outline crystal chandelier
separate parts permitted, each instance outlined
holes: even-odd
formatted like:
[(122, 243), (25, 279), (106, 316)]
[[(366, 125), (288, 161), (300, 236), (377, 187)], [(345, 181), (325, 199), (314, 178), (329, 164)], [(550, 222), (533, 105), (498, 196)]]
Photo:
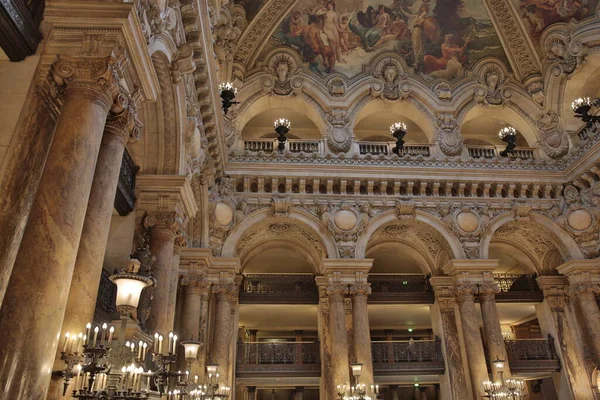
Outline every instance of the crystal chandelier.
[(590, 115), (590, 111), (595, 108), (600, 108), (600, 97), (592, 100), (586, 97), (584, 98), (579, 98), (573, 101), (571, 105), (576, 117), (580, 119), (588, 125), (595, 123), (600, 122), (600, 115)]
[(281, 153), (285, 148), (285, 143), (287, 139), (286, 134), (291, 130), (291, 125), (290, 121), (284, 118), (274, 120), (274, 127), (275, 131), (278, 135), (277, 139), (279, 142), (278, 149)]
[(393, 137), (396, 138), (396, 142), (395, 146), (392, 150), (394, 154), (401, 155), (403, 152), (404, 141), (403, 139), (407, 132), (407, 128), (405, 123), (399, 122), (395, 122), (397, 123), (392, 124), (390, 128), (390, 132)]
[(220, 96), (222, 100), (222, 108), (225, 115), (226, 115), (230, 107), (231, 107), (235, 104), (239, 104), (240, 103), (234, 100), (237, 94), (237, 88), (235, 88), (233, 84), (229, 82), (219, 84), (219, 88)]
[(521, 400), (525, 398), (525, 390), (526, 386), (524, 380), (510, 379), (505, 380), (503, 376), (503, 370), (505, 361), (498, 358), (492, 362), (498, 371), (498, 373), (500, 380), (496, 382), (487, 381), (482, 384), (487, 395), (485, 397), (494, 400), (502, 399)]
[(516, 138), (517, 133), (514, 127), (509, 126), (501, 129), (498, 134), (501, 140), (507, 143), (506, 147), (503, 151), (499, 152), (502, 157), (508, 157), (509, 154), (513, 152), (516, 146)]
[(362, 373), (362, 368), (363, 364), (354, 362), (350, 365), (355, 380), (355, 384), (348, 387), (347, 385), (343, 384), (337, 385), (337, 395), (340, 400), (376, 400), (379, 393), (379, 385), (370, 384), (370, 394), (366, 385), (359, 382), (359, 378)]

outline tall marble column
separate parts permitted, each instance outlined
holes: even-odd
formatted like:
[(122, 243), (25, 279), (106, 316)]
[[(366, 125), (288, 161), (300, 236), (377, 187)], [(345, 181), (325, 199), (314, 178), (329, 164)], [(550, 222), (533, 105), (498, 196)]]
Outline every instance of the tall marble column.
[(233, 301), (238, 295), (238, 285), (231, 283), (215, 284), (212, 289), (215, 296), (215, 309), (214, 332), (212, 350), (212, 362), (217, 363), (221, 382), (229, 383), (229, 351), (234, 341), (232, 330), (232, 316), (231, 309)]
[(209, 282), (205, 282), (205, 284), (201, 286), (201, 305), (200, 310), (199, 333), (199, 341), (203, 343), (203, 346), (199, 349), (198, 364), (198, 375), (200, 379), (200, 382), (204, 382), (205, 375), (206, 371), (205, 366), (206, 364), (207, 350), (209, 346), (208, 339), (208, 325), (209, 301), (210, 296), (209, 293), (211, 286)]
[(23, 236), (0, 312), (0, 330), (3, 344), (0, 348), (0, 386), (4, 398), (17, 399), (45, 399), (59, 338), (91, 188), (96, 161), (108, 112), (118, 91), (113, 79), (116, 71), (114, 58), (74, 58), (60, 55), (51, 68), (51, 73), (58, 86), (66, 85), (64, 102), (44, 169)]
[(345, 322), (345, 317), (344, 298), (348, 291), (348, 285), (342, 284), (329, 284), (326, 288), (329, 304), (329, 331), (331, 339), (331, 371), (332, 385), (334, 393), (330, 393), (329, 398), (333, 399), (337, 397), (336, 385), (350, 385), (348, 350)]
[(432, 308), (432, 313), (440, 313), (431, 319), (436, 321), (437, 329), (442, 339), (442, 347), (444, 352), (445, 372), (447, 375), (447, 384), (443, 389), (444, 395), (443, 400), (464, 400), (474, 398), (472, 391), (469, 377), (464, 367), (461, 345), (456, 316), (456, 308), (457, 308), (453, 282), (451, 277), (431, 277), (430, 282), (435, 292), (436, 298), (436, 302)]
[(583, 329), (581, 330), (587, 345), (594, 354), (594, 361), (596, 368), (600, 368), (600, 309), (599, 309), (596, 296), (600, 291), (600, 269), (597, 260), (572, 260), (558, 267), (557, 270), (561, 273), (568, 276), (569, 283), (568, 292), (571, 298), (578, 309), (577, 317)]
[(543, 333), (552, 335), (558, 355), (561, 360), (562, 368), (559, 376), (554, 380), (560, 400), (594, 399), (586, 367), (581, 340), (576, 328), (577, 323), (571, 306), (567, 301), (565, 293), (566, 277), (553, 275), (537, 277), (537, 281), (544, 294), (544, 302), (536, 307), (537, 314)]
[[(100, 282), (116, 192), (125, 144), (131, 138), (138, 138), (140, 134), (141, 124), (137, 118), (137, 111), (132, 98), (123, 98), (120, 109), (110, 113), (107, 119), (97, 161), (84, 223), (78, 250), (63, 323), (61, 331), (61, 338), (67, 333), (74, 334), (84, 331), (85, 325), (93, 320), (96, 304), (98, 289)], [(48, 398), (62, 398), (63, 384), (62, 379), (53, 379), (49, 392)], [(54, 369), (60, 370), (64, 367), (64, 363), (60, 358), (62, 354), (58, 351)]]
[(474, 297), (477, 292), (477, 287), (474, 285), (457, 285), (457, 296), (463, 333), (467, 345), (465, 347), (471, 381), (474, 394), (478, 394), (480, 397), (486, 394), (483, 387), (483, 382), (489, 380), (484, 350), (479, 328), (477, 313), (475, 306)]
[[(180, 325), (182, 330), (179, 333), (181, 341), (200, 341), (200, 331), (202, 307), (202, 295), (207, 289), (208, 283), (200, 277), (194, 276), (183, 278), (182, 285), (183, 295), (182, 316)], [(194, 362), (192, 374), (200, 376), (200, 367)], [(201, 354), (199, 351), (198, 355), (200, 358)], [(204, 342), (202, 346), (207, 346)], [(203, 369), (204, 363), (201, 364)]]
[(360, 378), (360, 382), (365, 384), (369, 387), (374, 384), (373, 373), (373, 367), (371, 347), (370, 327), (367, 306), (368, 296), (371, 292), (371, 288), (369, 283), (358, 283), (350, 286), (349, 292), (352, 300), (353, 343), (354, 353), (357, 362), (362, 363), (362, 373)]
[(147, 321), (147, 325), (150, 332), (157, 332), (165, 336), (174, 328), (170, 316), (170, 305), (172, 272), (175, 243), (175, 240), (181, 235), (183, 223), (183, 219), (177, 212), (153, 212), (146, 214), (143, 220), (143, 224), (146, 229), (150, 229), (150, 250), (156, 259), (153, 265), (153, 273), (157, 283), (154, 289), (150, 314)]
[(386, 329), (388, 330), (384, 330), (385, 338), (387, 346), (387, 355), (388, 353), (387, 362), (389, 363), (393, 363), (395, 362), (393, 354), (394, 354), (393, 334), (394, 330), (392, 329)]
[(495, 299), (495, 295), (499, 290), (498, 286), (494, 283), (486, 283), (479, 285), (479, 296), (487, 349), (491, 364), (492, 376), (495, 380), (499, 378), (499, 371), (492, 361), (497, 359), (504, 360), (503, 377), (506, 379), (511, 377), (510, 367), (498, 314)]
[(172, 262), (172, 267), (170, 273), (169, 296), (168, 305), (167, 324), (168, 330), (175, 330), (175, 319), (177, 304), (177, 294), (179, 286), (179, 282), (180, 278), (179, 273), (179, 268), (181, 249), (187, 246), (187, 237), (182, 234), (176, 237), (174, 242)]

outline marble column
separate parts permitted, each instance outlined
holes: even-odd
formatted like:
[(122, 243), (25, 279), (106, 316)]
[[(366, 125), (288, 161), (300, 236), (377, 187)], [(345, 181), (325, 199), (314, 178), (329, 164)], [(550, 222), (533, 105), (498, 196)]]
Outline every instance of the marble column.
[(349, 386), (351, 383), (349, 372), (349, 368), (348, 349), (346, 332), (344, 298), (348, 291), (348, 286), (343, 284), (329, 284), (326, 288), (329, 304), (329, 332), (331, 339), (331, 373), (332, 385), (330, 386), (335, 393), (330, 393), (329, 398), (334, 400), (337, 396), (336, 385), (345, 385)]
[(248, 400), (257, 400), (257, 397), (256, 386), (248, 386), (246, 387), (248, 395)]
[[(84, 331), (85, 325), (93, 320), (96, 304), (98, 289), (100, 282), (116, 192), (124, 149), (128, 139), (139, 137), (142, 126), (137, 117), (137, 111), (131, 97), (121, 104), (121, 109), (110, 113), (106, 122), (97, 161), (84, 223), (75, 264), (63, 323), (60, 337), (64, 337), (67, 332), (76, 334)], [(53, 379), (47, 398), (62, 398), (63, 384), (62, 379)], [(57, 352), (54, 370), (61, 370), (64, 366), (64, 362), (60, 359), (61, 353)]]
[(220, 376), (220, 382), (229, 383), (229, 351), (234, 342), (232, 331), (232, 317), (231, 308), (234, 301), (238, 294), (238, 285), (231, 283), (226, 284), (219, 284), (213, 285), (213, 292), (215, 296), (215, 310), (214, 333), (212, 349), (212, 362), (217, 363)]
[(464, 339), (467, 344), (465, 347), (473, 391), (474, 394), (478, 394), (480, 397), (486, 394), (483, 387), (483, 382), (489, 380), (485, 356), (474, 299), (477, 289), (476, 285), (457, 285), (457, 297)]
[[(295, 363), (298, 364), (302, 364), (303, 362), (302, 355), (303, 353), (302, 348), (302, 344), (298, 344), (296, 347), (295, 356)], [(295, 330), (295, 342), (302, 342), (303, 340), (303, 331), (301, 330)]]
[[(200, 341), (200, 323), (202, 308), (202, 293), (205, 289), (207, 282), (198, 277), (187, 277), (182, 280), (183, 300), (182, 308), (181, 329), (179, 333), (180, 341)], [(199, 375), (200, 370), (196, 364), (195, 359), (190, 375)], [(178, 351), (182, 352), (184, 348), (180, 348)], [(182, 368), (186, 365), (181, 365)], [(199, 351), (198, 356), (201, 355)]]
[(249, 341), (252, 342), (256, 342), (257, 340), (257, 334), (258, 330), (249, 330)]
[(143, 220), (143, 224), (146, 229), (150, 229), (150, 250), (156, 258), (152, 268), (154, 276), (157, 282), (153, 292), (153, 298), (151, 304), (151, 310), (146, 324), (150, 332), (157, 332), (166, 337), (173, 327), (172, 321), (169, 315), (172, 278), (171, 272), (173, 264), (175, 241), (181, 235), (183, 223), (183, 219), (177, 212), (153, 212), (146, 214)]
[(175, 329), (175, 318), (177, 306), (177, 294), (179, 287), (179, 282), (180, 278), (179, 273), (179, 268), (181, 249), (187, 246), (187, 237), (184, 235), (178, 235), (174, 241), (172, 263), (172, 267), (170, 273), (170, 280), (168, 298), (167, 329), (171, 331)]
[(358, 363), (362, 363), (362, 373), (360, 377), (360, 383), (366, 384), (368, 388), (374, 383), (373, 374), (373, 367), (371, 347), (370, 327), (367, 306), (368, 296), (371, 292), (371, 288), (369, 283), (364, 283), (360, 284), (354, 284), (350, 286), (349, 291), (352, 301), (353, 342), (354, 354)]
[(204, 382), (205, 375), (206, 371), (205, 367), (206, 363), (207, 350), (209, 346), (208, 339), (208, 316), (210, 303), (209, 302), (210, 297), (209, 292), (211, 286), (209, 282), (206, 282), (201, 288), (201, 306), (200, 310), (199, 333), (199, 339), (203, 344), (199, 351), (198, 362), (198, 375), (200, 379), (200, 382)]
[(451, 277), (431, 277), (430, 282), (435, 292), (436, 298), (436, 302), (431, 309), (440, 314), (434, 318), (439, 322), (439, 326), (438, 330), (442, 339), (442, 346), (444, 354), (445, 370), (445, 374), (447, 374), (447, 384), (443, 391), (444, 395), (443, 399), (462, 400), (470, 399), (474, 398), (472, 392), (469, 378), (464, 366), (461, 345), (456, 316), (456, 310), (457, 306), (455, 296), (454, 285)]
[(492, 361), (497, 359), (504, 360), (503, 375), (504, 379), (510, 378), (511, 374), (510, 367), (498, 314), (495, 299), (495, 294), (499, 292), (498, 286), (492, 282), (479, 285), (479, 296), (487, 349), (492, 371), (492, 376), (494, 380), (499, 379), (498, 370)]
[(559, 379), (555, 379), (555, 385), (559, 394), (559, 398), (567, 400), (594, 399), (588, 375), (581, 340), (576, 328), (577, 323), (571, 306), (567, 301), (565, 290), (567, 279), (563, 276), (538, 276), (537, 281), (544, 294), (544, 302), (536, 307), (538, 317), (543, 333), (553, 335), (556, 350), (561, 361), (562, 368), (560, 374)]
[(393, 354), (394, 354), (393, 334), (394, 330), (392, 329), (386, 329), (388, 330), (384, 330), (385, 338), (385, 339), (387, 343), (387, 362), (390, 363), (394, 363), (394, 358)]
[(296, 387), (295, 390), (296, 393), (295, 400), (303, 400), (304, 398), (304, 387)]
[(31, 211), (26, 226), (0, 312), (0, 331), (3, 335), (0, 350), (0, 385), (3, 399), (45, 399), (50, 381), (50, 374), (56, 353), (79, 243), (82, 231), (97, 158), (107, 115), (118, 92), (113, 80), (115, 72), (115, 58), (73, 58), (60, 55), (51, 68), (51, 73), (58, 86), (66, 85), (64, 102)]

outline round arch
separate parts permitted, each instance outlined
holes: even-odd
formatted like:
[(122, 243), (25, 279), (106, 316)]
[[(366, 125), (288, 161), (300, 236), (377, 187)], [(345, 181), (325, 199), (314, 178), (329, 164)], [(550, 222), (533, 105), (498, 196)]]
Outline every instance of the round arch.
[[(318, 239), (327, 258), (338, 258), (337, 248), (334, 240), (319, 221), (306, 212), (291, 208), (288, 214), (288, 218), (283, 221), (295, 224), (305, 229)], [(254, 212), (247, 216), (240, 224), (233, 228), (223, 245), (222, 254), (223, 257), (234, 257), (238, 256), (238, 247), (242, 239), (257, 225), (266, 221), (282, 221), (279, 219), (273, 218), (271, 209), (263, 209)]]
[[(467, 110), (460, 121), (462, 134), (464, 139), (464, 132), (462, 132), (462, 127), (469, 122), (482, 118), (491, 119), (507, 125), (513, 126), (523, 137), (529, 146), (532, 147), (538, 142), (538, 138), (534, 129), (524, 116), (514, 109), (510, 107), (502, 107), (502, 113), (498, 113), (497, 109), (489, 107), (485, 107), (480, 105), (476, 105)], [(490, 133), (495, 140), (498, 132), (495, 131)], [(498, 118), (500, 114), (502, 118)]]
[[(433, 229), (443, 237), (450, 251), (449, 256), (455, 259), (465, 259), (466, 257), (460, 242), (450, 229), (443, 224), (439, 219), (427, 213), (417, 210), (413, 221), (423, 224)], [(368, 244), (374, 233), (384, 226), (394, 222), (403, 222), (398, 218), (395, 210), (391, 210), (383, 213), (372, 220), (367, 228), (358, 239), (356, 244), (355, 255), (356, 260), (365, 258)]]
[(586, 97), (595, 98), (600, 97), (600, 54), (591, 54), (586, 57), (586, 62), (577, 68), (579, 69), (566, 81), (564, 90), (560, 92), (561, 96), (557, 104), (563, 104), (560, 110), (564, 120), (566, 129), (572, 131), (576, 131), (581, 128), (582, 123), (579, 119), (575, 118), (574, 113), (571, 107), (571, 103), (576, 99), (582, 97)]
[(394, 102), (384, 102), (373, 98), (372, 100), (368, 101), (356, 111), (356, 115), (353, 122), (353, 129), (364, 119), (379, 113), (384, 113), (396, 115), (400, 118), (404, 118), (414, 122), (415, 125), (419, 127), (426, 137), (429, 142), (432, 142), (434, 138), (434, 128), (431, 122), (431, 118), (414, 104), (408, 101)]
[(528, 214), (529, 220), (528, 222), (517, 221), (513, 212), (508, 212), (498, 216), (492, 220), (489, 226), (482, 236), (480, 252), (481, 258), (488, 259), (490, 251), (490, 246), (495, 233), (502, 227), (510, 223), (520, 223), (528, 226), (532, 222), (543, 229), (545, 234), (552, 239), (556, 246), (556, 250), (560, 253), (564, 261), (575, 259), (585, 259), (586, 257), (572, 237), (563, 229), (552, 220), (542, 215), (533, 212)]

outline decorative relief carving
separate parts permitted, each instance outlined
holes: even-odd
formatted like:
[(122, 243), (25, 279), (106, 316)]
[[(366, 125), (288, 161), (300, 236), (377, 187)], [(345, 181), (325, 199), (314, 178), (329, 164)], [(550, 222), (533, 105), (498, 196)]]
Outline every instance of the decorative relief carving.
[(337, 153), (346, 152), (350, 150), (352, 142), (352, 130), (349, 124), (350, 123), (350, 119), (345, 110), (339, 109), (333, 109), (327, 116), (327, 120), (330, 124), (327, 129), (327, 142), (331, 151)]
[(564, 74), (568, 75), (574, 72), (578, 64), (578, 59), (569, 52), (568, 43), (568, 38), (559, 32), (549, 35), (545, 38), (543, 46), (548, 60), (554, 67), (554, 75)]
[(373, 76), (380, 81), (371, 85), (371, 95), (392, 101), (398, 100), (401, 98), (406, 98), (410, 92), (410, 87), (407, 83), (401, 86), (401, 81), (407, 76), (402, 62), (395, 57), (390, 56), (382, 59), (375, 64), (373, 70), (374, 71)]
[(550, 158), (557, 158), (561, 157), (567, 153), (569, 149), (569, 138), (560, 125), (560, 118), (555, 112), (549, 111), (539, 118), (536, 125), (540, 132), (541, 137), (539, 142), (542, 149)]
[(489, 62), (483, 66), (477, 71), (478, 75), (478, 81), (481, 86), (476, 88), (474, 96), (477, 102), (487, 106), (497, 106), (502, 105), (512, 96), (510, 90), (506, 86), (508, 79), (505, 75), (503, 68), (499, 63)]
[(444, 154), (450, 156), (457, 156), (462, 153), (463, 145), (463, 141), (456, 118), (451, 113), (442, 113), (437, 115), (437, 125), (434, 133), (436, 141)]
[(439, 82), (433, 86), (433, 91), (439, 100), (443, 101), (448, 102), (452, 100), (452, 92), (451, 87), (447, 82), (441, 81), (443, 82)]
[(297, 76), (299, 60), (289, 51), (281, 51), (271, 55), (267, 62), (267, 71), (271, 74), (262, 81), (263, 89), (266, 92), (281, 96), (291, 95), (293, 93), (299, 93), (302, 89), (304, 82), (302, 78)]
[(320, 204), (318, 211), (320, 219), (332, 234), (337, 244), (338, 250), (341, 258), (350, 258), (354, 257), (354, 251), (359, 234), (367, 227), (370, 217), (368, 213), (369, 209), (355, 205), (353, 206), (347, 203), (343, 202), (337, 206), (332, 206), (328, 204)]

